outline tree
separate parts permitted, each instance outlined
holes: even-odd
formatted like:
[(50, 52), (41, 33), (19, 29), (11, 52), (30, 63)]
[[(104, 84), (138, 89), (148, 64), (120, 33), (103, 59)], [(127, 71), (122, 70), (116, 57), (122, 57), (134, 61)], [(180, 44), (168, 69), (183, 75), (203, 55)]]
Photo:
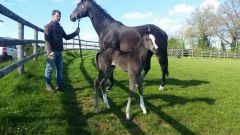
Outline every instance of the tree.
[(211, 7), (212, 6), (208, 6), (208, 7), (200, 9), (198, 8), (193, 12), (192, 13), (190, 20), (188, 20), (188, 24), (189, 26), (185, 32), (186, 35), (184, 36), (191, 38), (193, 38), (193, 42), (198, 46), (203, 49), (211, 46), (210, 39), (214, 34), (215, 25), (214, 24), (215, 20), (214, 22), (215, 15), (214, 12)]
[[(218, 13), (220, 26), (218, 30), (218, 34), (220, 38), (231, 46), (231, 50), (234, 51), (238, 50), (239, 46), (238, 44), (240, 37), (240, 0), (226, 0), (220, 7)], [(220, 36), (221, 35), (223, 36)]]
[(176, 48), (181, 49), (179, 48), (184, 49), (184, 44), (181, 39), (179, 39), (175, 37), (170, 37), (170, 39), (168, 41), (168, 48), (171, 48), (178, 49)]

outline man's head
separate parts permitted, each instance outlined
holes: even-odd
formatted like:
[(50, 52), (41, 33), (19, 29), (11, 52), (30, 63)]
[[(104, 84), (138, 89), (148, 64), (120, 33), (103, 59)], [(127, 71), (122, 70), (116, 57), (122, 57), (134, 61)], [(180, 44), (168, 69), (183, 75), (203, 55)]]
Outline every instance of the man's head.
[(53, 10), (52, 13), (52, 21), (55, 22), (59, 22), (61, 18), (61, 12), (58, 10)]

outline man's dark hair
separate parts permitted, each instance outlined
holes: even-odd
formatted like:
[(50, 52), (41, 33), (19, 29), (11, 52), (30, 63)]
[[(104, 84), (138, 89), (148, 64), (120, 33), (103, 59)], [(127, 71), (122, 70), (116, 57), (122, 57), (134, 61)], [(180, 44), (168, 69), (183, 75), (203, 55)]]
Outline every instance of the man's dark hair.
[(52, 13), (52, 15), (55, 15), (56, 13), (60, 14), (62, 13), (58, 10), (53, 10)]

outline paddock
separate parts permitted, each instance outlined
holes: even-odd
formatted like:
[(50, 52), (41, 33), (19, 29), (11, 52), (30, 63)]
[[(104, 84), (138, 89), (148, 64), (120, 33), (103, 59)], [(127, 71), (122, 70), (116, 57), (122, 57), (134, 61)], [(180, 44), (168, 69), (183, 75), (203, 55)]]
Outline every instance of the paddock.
[(114, 73), (116, 84), (108, 93), (111, 109), (106, 109), (102, 101), (99, 106), (102, 111), (98, 114), (95, 113), (93, 90), (93, 81), (98, 72), (94, 64), (95, 51), (85, 51), (83, 54), (83, 59), (80, 63), (79, 51), (66, 51), (64, 54), (64, 71), (63, 75), (66, 85), (70, 92), (66, 93), (57, 92), (53, 94), (45, 91), (44, 77), (45, 57), (40, 55), (36, 65), (36, 61), (30, 61), (25, 64), (26, 74), (19, 76), (16, 70), (0, 79), (0, 101), (1, 105), (0, 114), (0, 134), (19, 134), (23, 133), (28, 134), (202, 134), (207, 135), (216, 134), (236, 134), (240, 133), (240, 129), (239, 125), (240, 121), (239, 94), (240, 78), (239, 73), (240, 61), (237, 59), (224, 59), (220, 58), (210, 59), (205, 59), (193, 57), (184, 57), (180, 59), (173, 57), (169, 57), (169, 67), (170, 75), (167, 79), (165, 91), (158, 91), (160, 70), (156, 57), (152, 58), (152, 66), (143, 83), (144, 89), (145, 104), (148, 114), (143, 114), (139, 104), (137, 88), (135, 91), (135, 97), (132, 104), (132, 121), (125, 121), (125, 110), (128, 94), (126, 91), (128, 88), (128, 82), (127, 73), (117, 70)]

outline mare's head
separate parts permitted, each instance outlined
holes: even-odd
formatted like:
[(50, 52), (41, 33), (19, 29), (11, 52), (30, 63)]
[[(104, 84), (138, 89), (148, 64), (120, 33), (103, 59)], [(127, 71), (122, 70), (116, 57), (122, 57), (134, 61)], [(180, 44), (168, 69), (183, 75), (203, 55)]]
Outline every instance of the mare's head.
[(153, 42), (151, 38), (149, 38), (149, 35), (145, 35), (142, 37), (142, 41), (141, 41), (143, 46), (147, 49), (154, 53), (156, 53), (157, 48), (155, 47)]
[(77, 5), (76, 9), (74, 10), (70, 16), (70, 20), (75, 22), (77, 19), (80, 19), (85, 17), (88, 16), (88, 11), (89, 13), (90, 6), (94, 0), (81, 0)]

